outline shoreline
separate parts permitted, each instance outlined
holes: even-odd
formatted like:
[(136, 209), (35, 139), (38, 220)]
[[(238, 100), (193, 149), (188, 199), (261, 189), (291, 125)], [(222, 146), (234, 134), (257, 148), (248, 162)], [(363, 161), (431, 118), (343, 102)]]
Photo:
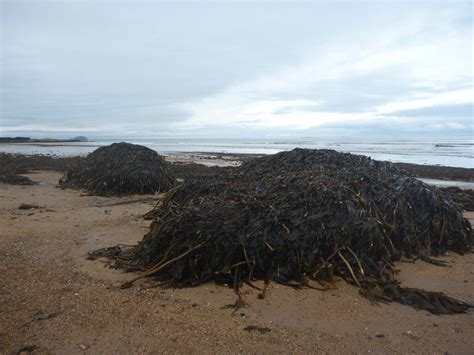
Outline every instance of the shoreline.
[[(454, 186), (463, 189), (469, 189), (474, 190), (474, 168), (467, 168), (451, 167), (435, 165), (427, 165), (404, 163), (391, 163), (396, 167), (402, 169), (409, 175), (419, 179), (430, 185), (441, 187), (447, 187)], [(187, 164), (192, 163), (201, 164), (209, 167), (214, 166), (224, 167), (229, 166), (237, 166), (246, 160), (263, 156), (260, 154), (215, 153), (212, 152), (180, 152), (176, 153), (163, 155), (166, 161), (173, 163), (182, 163)], [(83, 157), (82, 155), (70, 156), (58, 156), (43, 154), (0, 153), (0, 165), (5, 164), (5, 161), (18, 159), (22, 160), (47, 159), (53, 159), (57, 162), (62, 161), (72, 161), (75, 159)], [(41, 171), (41, 163), (39, 163), (39, 168)]]
[[(470, 169), (474, 168), (474, 159), (467, 149), (455, 150), (461, 145), (439, 144), (423, 142), (392, 142), (356, 143), (320, 142), (316, 141), (306, 142), (274, 142), (266, 140), (249, 140), (235, 141), (196, 139), (170, 139), (152, 140), (124, 140), (130, 143), (146, 146), (164, 156), (191, 156), (195, 155), (224, 157), (227, 159), (253, 157), (272, 154), (282, 151), (288, 151), (298, 147), (310, 149), (330, 149), (345, 153), (369, 156), (373, 159), (403, 165), (409, 167), (413, 165), (422, 166), (456, 167), (461, 169), (465, 168)], [(39, 154), (62, 157), (85, 156), (100, 146), (109, 145), (120, 140), (98, 140), (81, 143), (73, 142), (57, 143), (59, 142), (0, 143), (0, 152), (6, 153), (33, 154)], [(472, 146), (466, 142), (465, 146)]]

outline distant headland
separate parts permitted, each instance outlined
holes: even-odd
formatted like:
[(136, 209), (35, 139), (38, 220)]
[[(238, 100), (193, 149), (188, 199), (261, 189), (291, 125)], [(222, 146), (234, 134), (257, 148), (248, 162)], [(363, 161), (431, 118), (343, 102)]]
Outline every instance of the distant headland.
[(0, 143), (52, 143), (75, 142), (88, 142), (87, 138), (83, 136), (79, 136), (69, 139), (55, 139), (49, 138), (37, 139), (33, 139), (29, 137), (0, 137)]

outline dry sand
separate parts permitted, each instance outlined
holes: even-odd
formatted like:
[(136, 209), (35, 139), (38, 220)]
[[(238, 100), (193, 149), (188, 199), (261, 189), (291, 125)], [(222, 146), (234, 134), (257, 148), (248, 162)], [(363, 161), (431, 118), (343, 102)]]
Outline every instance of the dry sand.
[[(474, 314), (438, 316), (397, 304), (373, 304), (359, 295), (357, 289), (343, 282), (338, 282), (338, 288), (330, 291), (298, 290), (272, 284), (265, 300), (260, 300), (253, 289), (244, 289), (249, 306), (234, 312), (225, 306), (235, 302), (236, 298), (232, 290), (211, 284), (189, 289), (170, 290), (158, 287), (146, 288), (154, 284), (147, 279), (129, 289), (120, 289), (116, 286), (133, 276), (105, 267), (104, 262), (85, 260), (86, 251), (121, 243), (132, 244), (141, 239), (150, 223), (139, 217), (151, 208), (158, 197), (148, 196), (113, 198), (82, 196), (80, 192), (55, 188), (60, 173), (38, 172), (27, 176), (41, 184), (34, 186), (0, 185), (0, 353), (10, 354), (27, 346), (39, 353), (234, 353), (242, 351), (248, 353), (314, 353), (327, 352), (350, 353), (474, 353)], [(463, 256), (450, 255), (442, 259), (451, 262), (451, 268), (442, 268), (421, 262), (400, 264), (400, 277), (404, 285), (442, 291), (468, 301), (474, 301), (474, 254)], [(24, 210), (17, 209), (21, 203), (37, 204), (39, 208)], [(251, 324), (262, 328), (262, 333), (257, 330), (245, 331)]]

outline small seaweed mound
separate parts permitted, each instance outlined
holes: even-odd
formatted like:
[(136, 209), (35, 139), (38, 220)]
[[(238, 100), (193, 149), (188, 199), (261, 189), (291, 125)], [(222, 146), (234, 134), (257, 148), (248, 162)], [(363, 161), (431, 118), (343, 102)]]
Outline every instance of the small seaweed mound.
[(0, 171), (4, 171), (16, 174), (28, 174), (32, 170), (44, 170), (65, 172), (80, 162), (84, 158), (78, 157), (61, 157), (45, 155), (30, 155), (16, 154), (0, 153)]
[(27, 177), (12, 173), (8, 172), (5, 172), (0, 170), (0, 183), (2, 183), (14, 185), (33, 185), (36, 183)]
[(404, 174), (390, 163), (378, 162), (367, 157), (326, 150), (296, 149), (292, 151), (247, 161), (237, 168), (221, 168), (207, 174), (198, 174), (195, 179), (189, 179), (168, 193), (162, 205), (153, 213), (155, 219), (149, 232), (137, 246), (117, 251), (112, 258), (116, 267), (144, 271), (125, 286), (140, 278), (153, 275), (166, 286), (194, 286), (211, 280), (233, 284), (237, 292), (242, 283), (250, 283), (257, 279), (276, 282), (297, 287), (321, 285), (330, 288), (336, 275), (361, 288), (362, 293), (371, 299), (390, 302), (398, 302), (435, 313), (455, 313), (467, 311), (469, 305), (439, 293), (400, 287), (395, 277), (396, 271), (393, 263), (403, 258), (420, 259), (437, 264), (443, 263), (432, 258), (449, 250), (462, 254), (471, 250), (471, 226), (451, 200), (438, 190)]
[(63, 158), (40, 155), (28, 155), (14, 154), (0, 153), (0, 183), (16, 185), (32, 185), (37, 184), (27, 177), (19, 175), (31, 173), (31, 170), (49, 170), (66, 171), (69, 167), (78, 162), (82, 158), (76, 157), (63, 157)]
[(115, 143), (111, 145), (99, 148), (90, 154), (75, 166), (66, 172), (59, 182), (60, 186), (72, 188), (85, 189), (91, 194), (104, 196), (138, 194), (150, 194), (167, 191), (173, 184), (174, 180), (166, 170), (166, 165), (163, 157), (153, 150), (142, 146), (126, 143)]

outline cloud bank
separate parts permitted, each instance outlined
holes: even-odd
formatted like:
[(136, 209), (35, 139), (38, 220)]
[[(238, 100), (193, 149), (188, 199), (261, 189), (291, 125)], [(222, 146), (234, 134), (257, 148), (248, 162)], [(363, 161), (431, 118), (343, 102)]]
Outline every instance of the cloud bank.
[(473, 136), (472, 4), (468, 2), (423, 2), (415, 4), (408, 2), (332, 2), (292, 3), (214, 2), (166, 3), (153, 1), (126, 3), (111, 1), (86, 2), (44, 1), (2, 1), (1, 16), (1, 135), (28, 133), (48, 135), (81, 133), (100, 136), (260, 136), (301, 135), (380, 137)]

